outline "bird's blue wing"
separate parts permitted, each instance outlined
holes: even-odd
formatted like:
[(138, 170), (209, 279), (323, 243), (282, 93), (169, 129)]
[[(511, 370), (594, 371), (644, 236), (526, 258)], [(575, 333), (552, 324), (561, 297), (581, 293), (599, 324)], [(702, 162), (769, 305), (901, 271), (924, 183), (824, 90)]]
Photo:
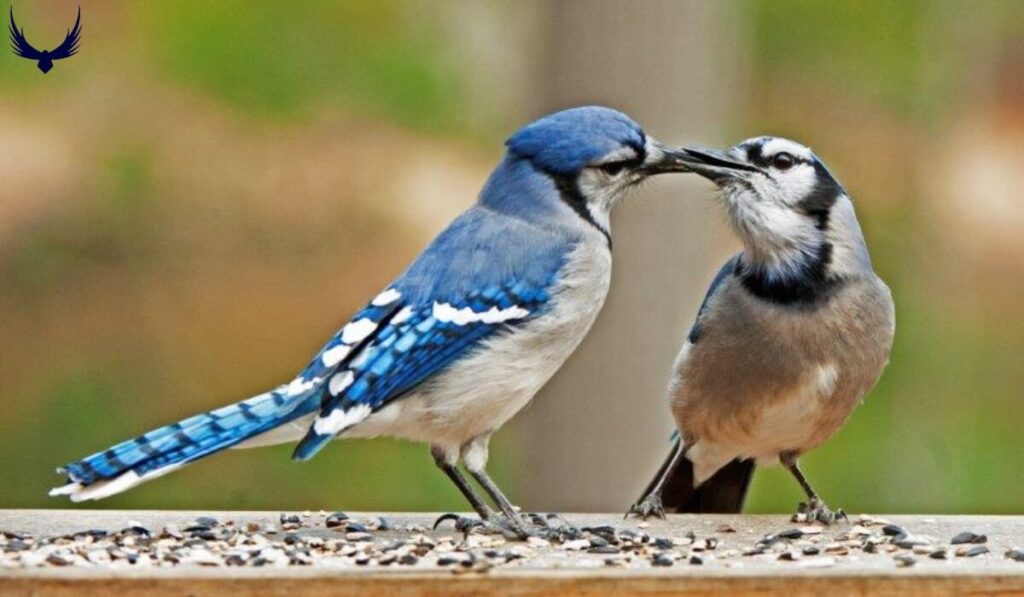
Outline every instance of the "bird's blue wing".
[(504, 216), (489, 209), (474, 207), (455, 220), (386, 291), (371, 302), (369, 316), (355, 318), (327, 345), (303, 379), (319, 378), (320, 388), (303, 403), (303, 408), (319, 412), (305, 438), (296, 447), (294, 458), (309, 459), (330, 439), (447, 368), (451, 363), (474, 352), (484, 339), (523, 324), (546, 311), (550, 289), (576, 240), (552, 229), (534, 226), (519, 218)]
[(687, 340), (693, 344), (697, 343), (703, 331), (702, 322), (702, 317), (706, 310), (710, 300), (720, 288), (723, 282), (735, 271), (739, 256), (737, 255), (732, 258), (725, 263), (713, 279), (705, 296), (699, 308), (693, 325), (688, 335)]
[[(377, 322), (373, 338), (358, 354), (330, 375), (322, 396), (318, 415), (306, 436), (295, 449), (294, 458), (309, 459), (329, 440), (390, 402), (401, 397), (429, 377), (443, 370), (454, 361), (467, 355), (486, 337), (522, 324), (543, 312), (549, 298), (547, 284), (535, 285), (519, 280), (500, 285), (492, 285), (469, 293), (460, 300), (420, 302), (406, 305), (398, 298), (392, 309)], [(321, 354), (329, 354), (333, 349), (329, 344)]]

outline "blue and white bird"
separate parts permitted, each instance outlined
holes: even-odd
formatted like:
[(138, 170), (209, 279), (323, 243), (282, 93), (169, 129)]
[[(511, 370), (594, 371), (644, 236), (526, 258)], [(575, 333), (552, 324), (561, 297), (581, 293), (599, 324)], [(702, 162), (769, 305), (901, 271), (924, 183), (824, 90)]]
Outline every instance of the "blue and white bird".
[[(429, 444), (435, 462), (456, 485), (481, 517), (522, 532), (523, 520), (485, 471), (490, 436), (527, 404), (572, 353), (593, 324), (608, 291), (611, 271), (610, 213), (618, 198), (650, 175), (687, 169), (681, 154), (664, 148), (621, 111), (591, 106), (562, 111), (530, 123), (507, 139), (507, 153), (490, 177), (474, 205), (452, 222), (394, 282), (377, 295), (330, 339), (295, 379), (266, 393), (149, 432), (63, 467), (69, 482), (50, 492), (76, 501), (100, 499), (171, 472), (191, 462), (227, 448), (260, 446), (299, 440), (293, 458), (308, 460), (335, 437), (392, 436)], [(462, 463), (505, 515), (493, 512), (456, 467)]]
[(850, 197), (810, 148), (778, 137), (759, 137), (742, 142), (726, 152), (689, 148), (692, 171), (715, 182), (732, 225), (744, 250), (729, 260), (715, 277), (678, 356), (667, 394), (679, 433), (671, 454), (632, 511), (643, 516), (668, 512), (739, 512), (755, 465), (783, 464), (796, 478), (809, 499), (799, 507), (798, 519), (831, 522), (836, 516), (813, 489), (797, 465), (798, 459), (836, 433), (880, 376), (888, 360), (895, 329), (894, 305), (888, 287), (876, 274)]

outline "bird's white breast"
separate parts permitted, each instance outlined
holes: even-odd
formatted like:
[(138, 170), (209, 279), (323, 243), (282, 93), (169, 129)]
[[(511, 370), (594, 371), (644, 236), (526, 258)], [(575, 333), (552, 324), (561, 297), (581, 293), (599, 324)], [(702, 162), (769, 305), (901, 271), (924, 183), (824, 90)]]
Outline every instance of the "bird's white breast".
[(391, 404), (351, 429), (346, 435), (360, 437), (386, 435), (454, 447), (460, 446), (477, 436), (496, 430), (524, 407), (570, 356), (591, 327), (607, 295), (611, 272), (611, 255), (604, 243), (582, 242), (571, 251), (550, 292), (551, 298), (545, 313), (508, 331), (486, 339), (473, 354), (456, 362), (447, 370), (427, 382), (412, 394)]

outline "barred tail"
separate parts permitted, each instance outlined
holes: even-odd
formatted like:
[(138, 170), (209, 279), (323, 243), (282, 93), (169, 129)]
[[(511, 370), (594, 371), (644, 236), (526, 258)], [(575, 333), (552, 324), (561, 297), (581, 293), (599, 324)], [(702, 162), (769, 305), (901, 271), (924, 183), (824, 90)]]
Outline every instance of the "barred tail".
[(57, 471), (68, 475), (68, 484), (49, 491), (51, 496), (68, 495), (72, 501), (98, 500), (122, 492), (143, 482), (171, 472), (195, 460), (238, 444), (315, 411), (318, 400), (305, 398), (297, 401), (283, 390), (276, 390), (206, 413), (197, 415), (173, 424), (162, 427), (62, 467)]

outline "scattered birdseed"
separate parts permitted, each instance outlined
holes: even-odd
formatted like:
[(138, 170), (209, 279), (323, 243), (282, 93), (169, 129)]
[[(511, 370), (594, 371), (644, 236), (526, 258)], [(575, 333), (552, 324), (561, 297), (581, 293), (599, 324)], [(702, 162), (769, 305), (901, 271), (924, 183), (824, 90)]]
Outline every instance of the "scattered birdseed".
[(963, 556), (968, 557), (974, 557), (989, 553), (989, 547), (982, 545), (977, 545), (967, 549), (963, 552)]
[(349, 520), (349, 518), (347, 514), (343, 512), (335, 512), (327, 517), (325, 520), (325, 526), (328, 528), (333, 528), (341, 526), (345, 524), (345, 522)]
[(605, 546), (592, 547), (587, 553), (596, 554), (603, 554), (607, 555), (620, 553), (620, 549), (614, 546), (609, 545)]
[(672, 556), (665, 552), (658, 552), (652, 559), (652, 565), (657, 566), (669, 567), (674, 565), (675, 560)]
[(883, 534), (887, 536), (893, 536), (908, 535), (907, 531), (901, 527), (893, 524), (886, 524), (882, 530)]
[(562, 543), (561, 547), (566, 550), (571, 551), (578, 551), (587, 549), (591, 546), (591, 542), (586, 539), (579, 539), (577, 540), (572, 540)]
[[(444, 569), (457, 574), (484, 573), (495, 567), (524, 567), (539, 561), (559, 567), (673, 567), (677, 563), (714, 569), (773, 565), (813, 569), (837, 566), (858, 561), (872, 554), (892, 559), (898, 567), (914, 566), (920, 557), (937, 564), (955, 558), (973, 558), (990, 552), (983, 534), (962, 532), (952, 539), (953, 548), (884, 520), (861, 516), (854, 524), (831, 531), (819, 525), (780, 529), (756, 539), (747, 528), (742, 535), (731, 524), (711, 524), (718, 536), (699, 536), (692, 530), (660, 526), (622, 528), (609, 525), (576, 528), (560, 516), (524, 514), (533, 535), (525, 541), (503, 535), (498, 529), (472, 526), (473, 519), (452, 535), (443, 535), (416, 524), (396, 525), (383, 516), (355, 518), (343, 512), (285, 513), (278, 515), (277, 525), (200, 516), (191, 521), (149, 525), (132, 521), (118, 530), (90, 529), (57, 536), (37, 536), (27, 533), (0, 530), (0, 570), (12, 568), (77, 567), (139, 569), (148, 567), (269, 568), (322, 566), (341, 567)], [(1024, 561), (1024, 549), (1014, 548), (1005, 552), (1006, 559)]]
[(955, 545), (962, 544), (982, 544), (987, 542), (987, 536), (983, 534), (978, 534), (966, 531), (958, 534), (951, 540), (951, 544)]
[(921, 536), (916, 536), (907, 534), (903, 534), (894, 538), (893, 544), (899, 547), (907, 549), (911, 549), (916, 546), (921, 545), (927, 545), (932, 542), (929, 537)]
[(671, 539), (667, 538), (656, 538), (654, 542), (654, 546), (661, 549), (670, 549), (674, 547), (674, 543)]
[(913, 556), (909, 554), (902, 553), (893, 557), (898, 567), (910, 567), (916, 564), (916, 560)]

